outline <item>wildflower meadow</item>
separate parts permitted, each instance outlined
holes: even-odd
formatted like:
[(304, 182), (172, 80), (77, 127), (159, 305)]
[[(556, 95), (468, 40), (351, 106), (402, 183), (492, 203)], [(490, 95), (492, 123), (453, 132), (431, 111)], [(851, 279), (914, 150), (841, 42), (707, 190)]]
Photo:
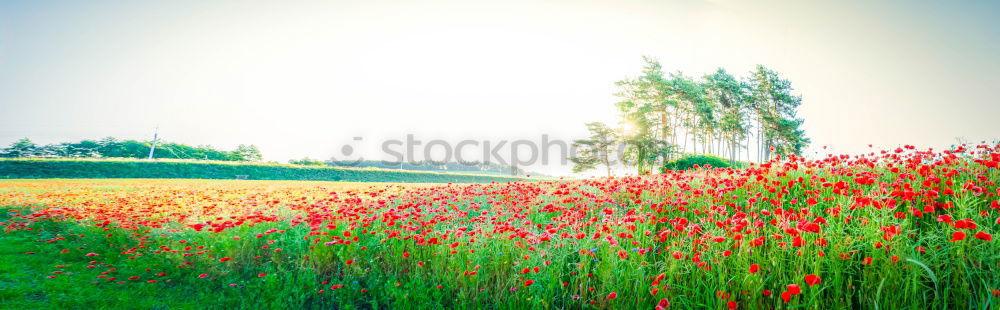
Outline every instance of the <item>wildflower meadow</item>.
[(992, 237), (1000, 227), (1000, 145), (977, 145), (941, 151), (904, 147), (854, 156), (829, 156), (818, 161), (789, 156), (740, 169), (704, 167), (653, 175), (593, 179), (479, 184), (399, 184), (272, 181), (115, 180), (17, 180), (0, 182), (1, 222), (5, 246), (0, 303), (12, 308), (57, 306), (201, 308), (205, 307), (367, 309), (445, 308), (450, 309), (821, 309), (844, 308), (897, 309), (994, 309), (1000, 302), (1000, 246)]

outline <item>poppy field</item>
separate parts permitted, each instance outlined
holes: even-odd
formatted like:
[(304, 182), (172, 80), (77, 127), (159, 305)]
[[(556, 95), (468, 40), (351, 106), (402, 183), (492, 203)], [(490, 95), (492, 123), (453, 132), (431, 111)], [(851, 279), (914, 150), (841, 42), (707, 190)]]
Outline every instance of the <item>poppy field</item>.
[(1000, 145), (978, 145), (940, 151), (908, 146), (856, 156), (829, 156), (815, 161), (791, 156), (740, 169), (702, 167), (653, 175), (580, 180), (470, 184), (408, 184), (258, 181), (139, 180), (13, 180), (0, 182), (1, 227), (0, 302), (7, 308), (180, 308), (495, 309), (996, 309), (1000, 302), (1000, 245), (992, 239), (1000, 228)]

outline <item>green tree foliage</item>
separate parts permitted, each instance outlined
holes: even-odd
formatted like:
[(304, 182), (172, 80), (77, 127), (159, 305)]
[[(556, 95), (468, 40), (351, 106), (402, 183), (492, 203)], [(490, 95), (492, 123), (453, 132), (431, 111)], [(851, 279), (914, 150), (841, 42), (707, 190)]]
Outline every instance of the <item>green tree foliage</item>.
[(595, 169), (598, 165), (602, 165), (606, 168), (608, 177), (612, 175), (612, 166), (616, 156), (620, 133), (603, 123), (598, 122), (586, 123), (591, 136), (587, 139), (575, 140), (573, 145), (577, 150), (575, 156), (569, 159), (574, 163), (573, 172), (577, 173), (588, 170)]
[(716, 112), (717, 117), (715, 126), (712, 131), (718, 138), (716, 139), (720, 144), (716, 150), (720, 153), (728, 153), (729, 162), (737, 162), (738, 151), (742, 146), (741, 141), (749, 134), (748, 123), (748, 103), (749, 97), (746, 84), (738, 80), (720, 67), (717, 71), (704, 77), (704, 84), (708, 100)]
[(40, 153), (40, 148), (33, 142), (27, 138), (23, 138), (17, 141), (16, 141), (9, 147), (3, 150), (4, 157), (29, 157), (38, 156)]
[(640, 174), (651, 172), (658, 159), (670, 157), (674, 148), (672, 141), (676, 140), (676, 131), (671, 129), (675, 128), (679, 117), (678, 105), (682, 96), (676, 90), (671, 81), (664, 77), (660, 64), (657, 60), (644, 56), (644, 66), (642, 75), (634, 79), (627, 78), (617, 82), (619, 90), (615, 95), (622, 99), (616, 105), (622, 118), (623, 129), (619, 139), (626, 147), (623, 159), (633, 163)]
[(658, 139), (649, 134), (638, 134), (624, 138), (624, 142), (627, 147), (624, 154), (626, 161), (634, 162), (639, 174), (650, 174), (658, 163), (665, 161), (669, 156), (675, 152), (673, 146), (666, 142)]
[(248, 145), (240, 144), (234, 152), (233, 151), (234, 160), (243, 161), (248, 161), (257, 162), (262, 160), (262, 154), (255, 145)]
[(801, 97), (793, 95), (791, 84), (788, 80), (781, 78), (777, 73), (759, 64), (751, 74), (749, 79), (750, 95), (750, 104), (757, 117), (758, 139), (758, 149), (761, 153), (759, 157), (765, 159), (770, 159), (773, 154), (785, 154), (789, 153), (800, 154), (803, 148), (809, 143), (809, 139), (805, 137), (804, 131), (799, 128), (803, 121), (796, 116), (797, 107), (801, 104)]
[[(121, 140), (111, 137), (98, 140), (84, 140), (74, 143), (68, 142), (38, 146), (26, 138), (15, 142), (9, 147), (0, 152), (0, 157), (58, 157), (81, 158), (147, 158), (150, 146), (149, 142), (130, 140)], [(163, 142), (158, 144), (154, 152), (154, 158), (185, 159), (215, 160), (228, 161), (260, 161), (261, 155), (255, 145), (243, 145), (235, 151), (225, 151), (216, 149), (210, 146), (192, 146), (176, 143)]]
[(324, 166), (328, 165), (324, 162), (320, 160), (311, 159), (311, 158), (306, 157), (298, 160), (292, 159), (294, 160), (289, 160), (289, 164), (297, 165), (314, 166)]
[[(698, 80), (689, 77), (680, 72), (665, 74), (658, 60), (643, 56), (643, 68), (639, 77), (623, 79), (615, 83), (619, 90), (614, 94), (621, 99), (616, 103), (621, 119), (622, 131), (617, 141), (626, 146), (624, 159), (634, 165), (639, 173), (647, 172), (659, 162), (666, 162), (684, 154), (709, 154), (727, 158), (731, 164), (738, 162), (745, 150), (747, 161), (751, 160), (751, 144), (757, 152), (756, 160), (766, 161), (778, 154), (800, 154), (810, 141), (801, 127), (803, 120), (795, 116), (802, 97), (793, 94), (790, 82), (766, 67), (758, 65), (744, 81), (720, 68)], [(575, 161), (579, 169), (592, 169), (595, 164), (586, 154)], [(754, 135), (758, 139), (755, 144), (750, 140)]]
[(688, 136), (691, 136), (691, 144), (693, 153), (698, 153), (698, 143), (705, 141), (705, 136), (714, 126), (714, 112), (712, 106), (706, 99), (706, 95), (705, 90), (702, 84), (689, 78), (679, 72), (673, 74), (669, 84), (675, 91), (679, 100), (679, 109), (681, 112), (679, 125), (684, 129), (684, 140), (683, 148), (687, 151)]

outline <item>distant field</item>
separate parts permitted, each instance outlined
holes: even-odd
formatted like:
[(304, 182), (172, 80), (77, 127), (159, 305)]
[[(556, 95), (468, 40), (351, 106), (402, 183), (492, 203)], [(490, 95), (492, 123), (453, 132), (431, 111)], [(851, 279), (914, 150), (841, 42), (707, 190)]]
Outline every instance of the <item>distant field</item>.
[(509, 176), (413, 171), (369, 168), (324, 167), (240, 162), (168, 160), (104, 159), (0, 159), (0, 178), (13, 179), (64, 178), (113, 178), (178, 179), (235, 179), (239, 176), (245, 176), (250, 180), (304, 180), (327, 181), (373, 182), (442, 183), (480, 183), (517, 181), (523, 178)]
[[(236, 189), (249, 191), (254, 190), (301, 190), (306, 189), (324, 192), (338, 192), (368, 190), (368, 189), (405, 188), (440, 185), (435, 183), (405, 183), (359, 182), (310, 181), (260, 180), (221, 180), (199, 179), (42, 179), (36, 180), (14, 179), (0, 179), (0, 197), (10, 200), (15, 193), (34, 195), (40, 193), (64, 193), (68, 191), (80, 191), (80, 197), (92, 197), (94, 192), (141, 192), (148, 189), (181, 188), (188, 190), (196, 190), (215, 189), (219, 190)], [(36, 195), (31, 199), (39, 199)]]

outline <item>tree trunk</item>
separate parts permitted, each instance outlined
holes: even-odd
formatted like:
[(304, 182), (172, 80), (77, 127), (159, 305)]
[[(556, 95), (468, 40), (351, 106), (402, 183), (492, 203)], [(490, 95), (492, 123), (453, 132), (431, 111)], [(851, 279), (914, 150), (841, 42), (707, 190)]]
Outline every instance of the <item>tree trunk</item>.
[(730, 155), (731, 161), (731, 165), (735, 166), (735, 163), (739, 155), (738, 153), (737, 146), (737, 138), (736, 134), (733, 134), (730, 147), (731, 154)]
[(762, 139), (763, 135), (762, 121), (760, 115), (758, 115), (758, 125), (757, 146), (757, 161), (762, 163), (763, 156), (762, 149), (763, 143)]
[(696, 127), (692, 126), (692, 132), (693, 130), (692, 137), (692, 152), (694, 155), (698, 155), (698, 147), (697, 149), (698, 143), (698, 131)]
[[(660, 139), (666, 143), (668, 138), (668, 126), (670, 125), (668, 111), (666, 105), (661, 105), (661, 135)], [(670, 158), (671, 154), (667, 154), (668, 158)]]
[(604, 158), (604, 163), (606, 167), (608, 177), (611, 177), (611, 173), (612, 174), (610, 161), (608, 153), (605, 153)]
[(716, 147), (718, 154), (719, 152), (720, 157), (724, 157), (727, 156), (726, 151), (724, 148), (724, 141), (722, 133), (720, 132), (716, 137)]
[(685, 128), (684, 133), (684, 138), (682, 152), (687, 152), (687, 146), (688, 138), (690, 130), (689, 128)]
[(697, 143), (698, 143), (697, 139), (699, 134), (699, 129), (698, 131), (696, 123), (697, 124), (694, 113), (692, 111), (691, 116), (691, 127), (690, 125), (692, 132), (692, 151), (694, 155), (698, 155)]
[(677, 144), (677, 130), (679, 122), (677, 114), (675, 108), (675, 113), (672, 113), (671, 118), (671, 124), (673, 125), (671, 129), (672, 130), (671, 141), (672, 139), (672, 144), (676, 146)]

